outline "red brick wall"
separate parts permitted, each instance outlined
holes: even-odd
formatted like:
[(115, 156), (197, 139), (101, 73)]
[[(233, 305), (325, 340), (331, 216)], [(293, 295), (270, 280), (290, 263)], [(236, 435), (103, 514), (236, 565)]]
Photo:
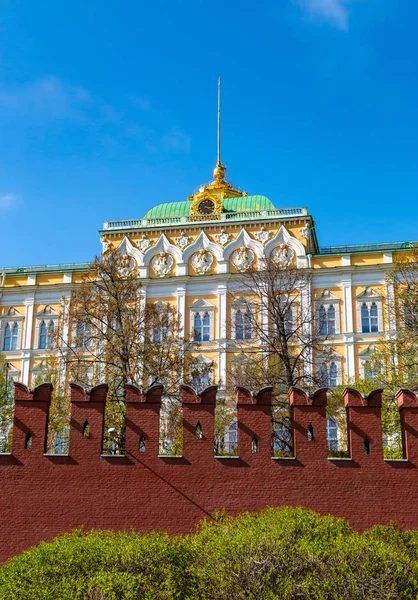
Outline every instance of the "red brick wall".
[[(220, 508), (232, 513), (279, 505), (301, 506), (346, 518), (358, 530), (395, 520), (403, 527), (418, 528), (418, 398), (409, 391), (401, 390), (398, 395), (406, 459), (395, 461), (383, 460), (381, 432), (381, 391), (377, 390), (365, 397), (355, 390), (347, 389), (344, 396), (348, 425), (350, 459), (328, 459), (326, 447), (326, 389), (309, 396), (299, 389), (290, 390), (290, 398), (293, 415), (294, 458), (271, 459), (271, 388), (265, 388), (255, 395), (242, 388), (237, 389), (239, 458), (213, 456), (216, 387), (209, 388), (199, 396), (191, 388), (183, 387), (183, 457), (158, 457), (158, 433), (162, 386), (155, 386), (145, 394), (133, 386), (127, 388), (127, 456), (101, 456), (107, 386), (98, 386), (87, 393), (78, 386), (72, 385), (72, 408), (69, 456), (44, 456), (51, 393), (53, 388), (47, 383), (30, 392), (23, 384), (15, 384), (15, 410), (12, 454), (0, 456), (0, 562), (38, 543), (78, 527), (105, 529), (165, 530), (172, 534), (192, 531), (198, 521)], [(147, 451), (139, 452), (139, 439), (143, 434)], [(195, 435), (197, 422), (201, 425), (202, 437), (198, 440)], [(89, 437), (82, 436), (86, 420), (89, 426)], [(308, 440), (308, 428), (311, 424), (314, 439)], [(370, 455), (364, 452), (366, 437), (369, 443)], [(258, 452), (252, 453), (253, 439), (257, 442)], [(30, 448), (24, 448), (31, 437)]]

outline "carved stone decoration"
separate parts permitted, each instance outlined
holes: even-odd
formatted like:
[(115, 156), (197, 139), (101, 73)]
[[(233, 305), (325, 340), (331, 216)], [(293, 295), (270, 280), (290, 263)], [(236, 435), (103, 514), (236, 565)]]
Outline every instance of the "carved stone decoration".
[(309, 239), (310, 235), (310, 230), (308, 226), (304, 226), (306, 227), (300, 229), (301, 236), (306, 239)]
[(151, 244), (151, 240), (148, 239), (145, 234), (143, 234), (141, 240), (140, 239), (137, 243), (138, 248), (143, 252), (144, 252), (149, 248)]
[(102, 236), (100, 237), (100, 241), (102, 244), (102, 252), (103, 254), (107, 253), (110, 249), (111, 247), (111, 243), (108, 241)]
[(255, 234), (255, 236), (259, 242), (265, 244), (270, 238), (272, 234), (271, 232), (265, 229), (265, 227), (263, 227), (260, 231)]
[(209, 270), (213, 262), (213, 255), (209, 252), (203, 249), (196, 252), (192, 257), (191, 264), (195, 272), (201, 275)]
[(135, 259), (131, 256), (125, 254), (120, 257), (120, 272), (123, 277), (127, 277), (136, 269), (137, 265)]
[(190, 242), (190, 237), (185, 235), (183, 231), (182, 231), (180, 237), (176, 238), (176, 242), (178, 246), (182, 249), (184, 249)]
[(160, 252), (152, 259), (151, 264), (154, 271), (159, 277), (163, 277), (167, 275), (171, 272), (174, 262), (173, 257), (169, 254), (164, 252)]
[(228, 233), (226, 233), (225, 229), (222, 229), (220, 234), (215, 235), (217, 242), (223, 246), (224, 246), (229, 242), (232, 237), (232, 235)]
[(248, 270), (252, 265), (254, 261), (255, 257), (254, 253), (251, 249), (244, 247), (239, 247), (232, 255), (232, 263), (239, 271), (244, 272)]
[(274, 249), (271, 256), (272, 258), (272, 262), (278, 265), (282, 269), (289, 267), (293, 264), (294, 253), (293, 249), (292, 249), (284, 244), (280, 244), (280, 246)]

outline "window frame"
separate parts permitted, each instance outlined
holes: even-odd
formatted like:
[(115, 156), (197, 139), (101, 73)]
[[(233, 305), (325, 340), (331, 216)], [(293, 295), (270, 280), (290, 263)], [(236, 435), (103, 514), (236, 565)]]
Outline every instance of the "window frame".
[[(190, 327), (189, 336), (192, 340), (199, 344), (203, 344), (215, 341), (214, 338), (214, 311), (215, 307), (204, 299), (200, 299), (193, 303), (189, 308), (189, 323)], [(195, 339), (195, 326), (194, 324), (196, 315), (199, 314), (202, 322), (202, 333), (203, 331), (203, 323), (204, 317), (206, 313), (208, 313), (209, 319), (209, 340), (201, 341)]]

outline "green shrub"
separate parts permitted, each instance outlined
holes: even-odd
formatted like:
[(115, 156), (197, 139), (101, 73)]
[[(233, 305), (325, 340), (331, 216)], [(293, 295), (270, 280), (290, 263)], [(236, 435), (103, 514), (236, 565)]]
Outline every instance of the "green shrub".
[(170, 538), (162, 533), (147, 534), (79, 531), (59, 537), (52, 543), (43, 543), (13, 559), (0, 569), (0, 599), (11, 600), (318, 600), (387, 600), (416, 599), (418, 595), (418, 531), (400, 531), (395, 525), (373, 528), (361, 535), (354, 532), (344, 520), (328, 516), (322, 517), (312, 511), (284, 507), (277, 509), (269, 508), (259, 513), (241, 515), (234, 518), (221, 513), (203, 522), (194, 535)]

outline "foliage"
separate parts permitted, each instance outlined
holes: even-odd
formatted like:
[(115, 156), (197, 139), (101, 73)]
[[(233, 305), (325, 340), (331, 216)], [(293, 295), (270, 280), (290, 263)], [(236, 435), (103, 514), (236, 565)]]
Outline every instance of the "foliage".
[(53, 387), (49, 416), (47, 453), (59, 453), (63, 454), (68, 452), (68, 442), (70, 414), (70, 407), (69, 396), (66, 391), (59, 365), (58, 357), (54, 356), (43, 360), (40, 364), (35, 378), (33, 382), (33, 388), (44, 383), (52, 383)]
[(0, 436), (0, 452), (9, 452), (11, 447), (11, 438), (10, 436), (14, 405), (13, 398), (14, 391), (13, 388), (13, 382), (9, 373), (9, 363), (5, 360), (4, 355), (0, 352)]
[(318, 330), (312, 309), (310, 298), (311, 280), (312, 276), (308, 269), (298, 268), (294, 262), (285, 266), (271, 258), (242, 274), (236, 275), (231, 286), (231, 303), (236, 303), (243, 316), (247, 329), (251, 330), (251, 339), (236, 340), (235, 344), (241, 348), (241, 354), (231, 360), (227, 380), (230, 393), (235, 385), (243, 386), (251, 390), (258, 390), (265, 386), (273, 386), (273, 407), (272, 441), (273, 453), (277, 456), (288, 456), (291, 452), (291, 427), (288, 391), (291, 386), (310, 388), (321, 386), (322, 382), (315, 364), (315, 357), (319, 355), (323, 356), (327, 351), (324, 345), (328, 335)]
[[(177, 433), (179, 387), (193, 370), (195, 362), (191, 354), (194, 344), (184, 339), (181, 321), (175, 308), (167, 303), (147, 303), (135, 262), (131, 257), (114, 252), (105, 254), (102, 259), (96, 258), (78, 285), (74, 287), (71, 297), (65, 305), (61, 328), (57, 335), (57, 346), (69, 380), (89, 388), (105, 380), (109, 386), (105, 432), (114, 427), (118, 433), (115, 439), (106, 435), (105, 449), (112, 452), (124, 445), (124, 436), (126, 409), (125, 404), (125, 387), (128, 383), (146, 387), (158, 382), (163, 383), (165, 395), (174, 399), (163, 416), (174, 421), (168, 423), (168, 430)], [(179, 444), (174, 434), (173, 444)]]
[(418, 591), (418, 531), (403, 532), (394, 525), (373, 528), (362, 535), (353, 532), (343, 520), (328, 516), (322, 517), (312, 511), (283, 507), (278, 509), (269, 508), (259, 513), (229, 517), (222, 513), (204, 522), (193, 536), (171, 538), (161, 533), (150, 534), (77, 531), (57, 538), (52, 544), (43, 543), (8, 562), (0, 571), (0, 597), (10, 600), (216, 600), (338, 600), (395, 600), (416, 598)]

